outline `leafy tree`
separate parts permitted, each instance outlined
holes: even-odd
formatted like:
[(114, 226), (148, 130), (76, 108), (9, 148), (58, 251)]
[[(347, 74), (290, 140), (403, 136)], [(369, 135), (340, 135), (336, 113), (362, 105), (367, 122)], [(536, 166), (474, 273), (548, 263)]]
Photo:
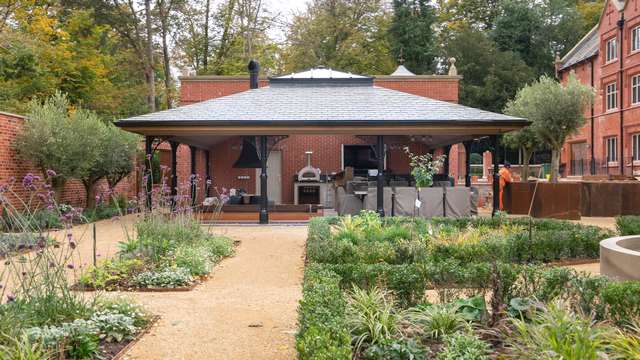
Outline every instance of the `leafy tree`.
[[(536, 151), (545, 149), (537, 135), (533, 125), (517, 131), (505, 134), (502, 138), (502, 143), (509, 148), (522, 150), (522, 166), (521, 177), (525, 182), (529, 177), (529, 166), (533, 153)], [(522, 117), (526, 115), (517, 113), (519, 109), (512, 109), (508, 106), (505, 111), (505, 113), (510, 115)]]
[(31, 99), (52, 96), (57, 90), (66, 93), (70, 102), (98, 112), (101, 116), (110, 117), (123, 116), (140, 113), (144, 106), (144, 101), (139, 86), (141, 78), (136, 75), (130, 64), (133, 57), (131, 53), (120, 48), (119, 41), (115, 35), (108, 27), (97, 25), (94, 21), (90, 11), (65, 8), (52, 3), (47, 7), (29, 2), (18, 2), (4, 9), (0, 2), (0, 9), (6, 11), (10, 19), (0, 34), (0, 109), (21, 113), (26, 113)]
[[(29, 112), (25, 122), (23, 130), (15, 139), (15, 144), (19, 154), (24, 159), (29, 161), (51, 180), (58, 197), (61, 195), (61, 191), (67, 181), (72, 178), (86, 178), (90, 173), (99, 153), (99, 149), (95, 144), (95, 135), (103, 130), (104, 124), (96, 117), (95, 113), (81, 109), (72, 109), (67, 97), (59, 92), (41, 103), (35, 100), (31, 102)], [(47, 171), (53, 170), (55, 175)]]
[(293, 22), (287, 34), (287, 41), (288, 45), (284, 53), (285, 71), (295, 71), (320, 65), (324, 65), (340, 70), (366, 74), (389, 74), (395, 67), (395, 61), (390, 54), (390, 45), (388, 41), (388, 31), (392, 15), (383, 6), (381, 0), (314, 0), (308, 6), (307, 10), (302, 14), (294, 17)]
[(95, 161), (91, 169), (84, 174), (81, 179), (85, 188), (86, 200), (86, 208), (93, 208), (95, 205), (95, 194), (96, 186), (100, 180), (105, 179), (112, 190), (124, 178), (133, 171), (133, 161), (136, 153), (138, 142), (138, 136), (121, 130), (111, 124), (105, 124), (101, 123), (96, 125), (96, 132), (94, 135), (95, 142), (94, 146), (98, 151)]
[(426, 0), (393, 0), (393, 19), (389, 29), (391, 48), (393, 55), (397, 58), (401, 57), (405, 60), (405, 64), (408, 69), (417, 74), (421, 74), (432, 73), (434, 69), (434, 59), (436, 55), (436, 51), (434, 43), (434, 34), (435, 12), (433, 6)]
[(593, 100), (593, 89), (580, 83), (575, 76), (571, 75), (566, 85), (562, 85), (550, 77), (544, 76), (534, 83), (525, 87), (519, 91), (515, 99), (507, 105), (507, 109), (509, 113), (525, 117), (533, 122), (533, 129), (538, 139), (552, 150), (551, 171), (551, 182), (557, 182), (559, 169), (560, 152), (567, 137), (577, 132), (585, 123), (584, 110)]
[(502, 111), (507, 102), (514, 97), (518, 90), (525, 84), (532, 82), (535, 78), (532, 71), (517, 55), (509, 51), (499, 51), (485, 33), (471, 28), (465, 28), (451, 37), (445, 45), (444, 53), (446, 57), (453, 57), (457, 59), (456, 65), (459, 73), (465, 77), (461, 80), (460, 97), (460, 102), (465, 105), (479, 108), (496, 112)]

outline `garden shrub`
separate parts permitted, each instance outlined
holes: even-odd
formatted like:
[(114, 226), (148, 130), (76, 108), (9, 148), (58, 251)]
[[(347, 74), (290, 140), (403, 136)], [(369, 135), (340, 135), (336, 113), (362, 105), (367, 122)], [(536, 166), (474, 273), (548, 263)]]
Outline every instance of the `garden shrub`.
[(131, 285), (142, 288), (172, 288), (183, 287), (191, 285), (194, 280), (188, 268), (175, 267), (177, 268), (167, 268), (156, 271), (146, 271), (136, 275), (131, 281)]
[(636, 235), (640, 235), (640, 216), (620, 216), (616, 218), (616, 227), (618, 232), (621, 236)]
[(604, 306), (604, 317), (622, 325), (640, 316), (640, 282), (635, 282), (630, 281), (626, 282), (611, 282), (602, 288), (600, 301)]
[(346, 301), (339, 286), (340, 279), (338, 275), (317, 265), (308, 265), (305, 274), (303, 288), (303, 297), (300, 302), (299, 313), (299, 331), (296, 337), (296, 347), (301, 360), (311, 359), (318, 360), (324, 360), (337, 359), (348, 360), (352, 358), (351, 341), (345, 320)]
[(130, 279), (145, 270), (145, 265), (143, 261), (137, 258), (130, 259), (124, 258), (118, 259), (110, 259), (106, 260), (95, 267), (92, 267), (81, 275), (77, 281), (80, 285), (89, 289), (96, 289), (115, 290), (121, 287), (128, 287)]
[(412, 339), (390, 339), (374, 345), (366, 349), (363, 354), (363, 358), (366, 360), (408, 360), (427, 359), (429, 354), (429, 350), (420, 345), (418, 342)]
[(458, 332), (444, 337), (444, 350), (437, 355), (436, 360), (488, 360), (491, 358), (488, 356), (489, 350), (489, 344), (481, 340), (476, 336), (462, 332)]

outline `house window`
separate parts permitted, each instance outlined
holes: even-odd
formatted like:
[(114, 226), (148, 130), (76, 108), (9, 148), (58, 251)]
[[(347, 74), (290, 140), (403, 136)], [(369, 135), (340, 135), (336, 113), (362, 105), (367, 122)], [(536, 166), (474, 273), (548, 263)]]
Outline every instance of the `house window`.
[(616, 162), (617, 160), (617, 137), (610, 137), (606, 139), (606, 156), (607, 162)]
[(632, 77), (632, 104), (636, 104), (640, 103), (640, 75), (636, 75)]
[(632, 37), (631, 50), (634, 51), (640, 50), (640, 26), (639, 26), (632, 29)]
[(611, 38), (613, 39), (608, 40), (606, 44), (606, 62), (610, 62), (617, 59), (617, 39), (615, 38)]
[(606, 110), (610, 110), (618, 108), (617, 107), (617, 84), (615, 83), (611, 83), (606, 86)]
[(633, 161), (640, 161), (640, 133), (632, 135), (632, 157)]

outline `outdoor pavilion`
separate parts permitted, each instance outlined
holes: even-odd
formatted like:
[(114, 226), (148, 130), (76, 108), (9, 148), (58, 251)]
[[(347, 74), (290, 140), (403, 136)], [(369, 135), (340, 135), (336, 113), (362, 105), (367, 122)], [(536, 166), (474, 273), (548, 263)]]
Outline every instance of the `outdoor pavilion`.
[[(378, 166), (377, 179), (377, 211), (384, 216), (384, 137), (419, 137), (431, 148), (446, 147), (463, 142), (466, 152), (466, 186), (470, 187), (469, 164), (471, 141), (478, 138), (490, 136), (494, 144), (493, 189), (495, 195), (498, 191), (498, 157), (495, 153), (498, 135), (528, 126), (527, 120), (374, 86), (372, 77), (350, 74), (328, 69), (323, 69), (270, 78), (268, 87), (258, 87), (258, 64), (252, 61), (249, 65), (251, 90), (194, 104), (120, 120), (115, 124), (125, 130), (144, 135), (146, 140), (145, 150), (148, 155), (152, 153), (154, 139), (170, 141), (172, 152), (172, 192), (177, 188), (176, 151), (179, 143), (190, 145), (193, 160), (196, 148), (205, 148), (207, 179), (210, 175), (208, 149), (231, 136), (256, 136), (261, 167), (260, 185), (260, 223), (268, 223), (267, 162), (269, 147), (284, 137), (291, 135), (355, 135), (375, 138), (376, 157)], [(495, 211), (498, 197), (494, 196), (493, 206)], [(192, 160), (192, 174), (196, 172)]]

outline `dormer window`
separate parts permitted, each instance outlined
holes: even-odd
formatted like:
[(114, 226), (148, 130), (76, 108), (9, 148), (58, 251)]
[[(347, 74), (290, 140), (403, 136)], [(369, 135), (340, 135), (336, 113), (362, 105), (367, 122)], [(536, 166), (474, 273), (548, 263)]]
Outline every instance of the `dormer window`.
[(617, 40), (615, 37), (610, 39), (606, 42), (606, 62), (608, 63), (617, 59)]

